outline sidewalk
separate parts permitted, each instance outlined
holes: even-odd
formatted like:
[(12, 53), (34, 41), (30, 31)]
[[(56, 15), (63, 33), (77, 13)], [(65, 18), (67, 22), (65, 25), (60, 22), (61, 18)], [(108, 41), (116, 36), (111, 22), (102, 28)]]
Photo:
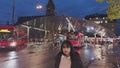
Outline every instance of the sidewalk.
[[(95, 49), (94, 47), (94, 53), (96, 57), (96, 59), (90, 64), (88, 68), (114, 68), (114, 66), (111, 62), (111, 60), (112, 60), (114, 59), (110, 59), (108, 56), (108, 54), (106, 54), (106, 48), (104, 47), (101, 48), (103, 49), (99, 48), (98, 45)], [(100, 46), (100, 45), (99, 44), (99, 46)], [(102, 53), (101, 51), (102, 50)]]
[(106, 53), (106, 48), (104, 47), (102, 47), (102, 53), (104, 54), (101, 54), (101, 48), (96, 47), (94, 50), (95, 51), (97, 56), (100, 55), (100, 57), (96, 57), (96, 59), (90, 64), (88, 68), (115, 68), (113, 64), (112, 65), (111, 60), (114, 60), (108, 57), (110, 56), (107, 54)]
[(114, 68), (113, 64), (109, 62), (104, 59), (100, 59), (102, 60), (96, 60), (92, 62), (88, 68)]

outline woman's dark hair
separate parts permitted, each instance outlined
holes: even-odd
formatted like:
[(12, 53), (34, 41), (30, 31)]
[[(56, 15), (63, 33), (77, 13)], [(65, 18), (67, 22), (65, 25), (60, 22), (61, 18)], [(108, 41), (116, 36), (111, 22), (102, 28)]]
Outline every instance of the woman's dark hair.
[[(76, 52), (75, 51), (70, 41), (66, 40), (62, 43), (61, 47), (61, 51), (57, 54), (55, 64), (55, 68), (59, 68), (60, 63), (61, 59), (61, 56), (64, 55), (63, 50), (62, 48), (67, 47), (71, 48), (70, 49), (70, 54), (71, 64), (71, 68), (83, 68), (82, 63), (82, 62), (78, 53)], [(66, 44), (66, 46), (63, 45)]]
[(66, 40), (64, 41), (63, 42), (61, 46), (61, 50), (62, 54), (64, 54), (62, 48), (64, 48), (63, 44), (64, 45), (65, 43), (67, 47), (70, 47), (70, 55), (72, 55), (75, 51), (73, 47), (73, 46), (70, 41)]

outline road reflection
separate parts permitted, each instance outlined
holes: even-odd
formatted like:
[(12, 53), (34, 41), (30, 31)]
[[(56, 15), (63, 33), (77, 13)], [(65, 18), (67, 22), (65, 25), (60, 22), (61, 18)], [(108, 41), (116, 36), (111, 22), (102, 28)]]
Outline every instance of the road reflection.
[[(2, 68), (19, 68), (20, 67), (18, 61), (19, 60), (14, 59), (16, 60), (12, 60), (5, 62), (4, 63), (2, 66)], [(1, 65), (0, 64), (0, 66), (1, 66)]]
[(0, 62), (0, 68), (2, 67), (3, 68), (19, 68), (19, 66), (18, 59), (16, 58), (18, 58), (17, 53), (16, 51), (12, 51), (6, 50), (8, 51), (4, 50), (6, 51), (2, 50), (4, 51), (0, 52), (1, 57)]
[(82, 51), (82, 56), (84, 57), (85, 61), (86, 59), (90, 61), (90, 60), (94, 60), (95, 56), (94, 55), (94, 51), (93, 53), (92, 47), (87, 45), (87, 46), (84, 47)]
[(18, 58), (17, 53), (14, 51), (12, 51), (8, 53), (8, 58), (9, 60), (13, 59)]

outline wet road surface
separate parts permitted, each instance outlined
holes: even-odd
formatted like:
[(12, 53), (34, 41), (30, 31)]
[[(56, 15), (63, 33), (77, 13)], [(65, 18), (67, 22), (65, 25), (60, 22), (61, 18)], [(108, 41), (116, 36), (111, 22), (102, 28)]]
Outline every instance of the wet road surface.
[(37, 45), (30, 47), (27, 48), (22, 50), (16, 51), (12, 50), (14, 51), (10, 51), (8, 50), (6, 51), (7, 50), (2, 51), (1, 49), (0, 56), (0, 68), (55, 68), (53, 67), (54, 63), (54, 54), (56, 53), (52, 53), (53, 51), (48, 48), (50, 47), (46, 44), (47, 45)]
[[(1, 51), (0, 49), (0, 68), (54, 68), (54, 62), (55, 56), (58, 52), (59, 51), (59, 47), (55, 47), (49, 44), (37, 45), (32, 44), (34, 45), (32, 46), (30, 46), (24, 49), (17, 51)], [(116, 60), (110, 61), (107, 60), (109, 59), (116, 59), (116, 57), (114, 55), (116, 55), (115, 53), (113, 54), (112, 51), (114, 52), (118, 52), (119, 51), (118, 47), (116, 47), (117, 49), (114, 48), (110, 51), (107, 51), (106, 53), (106, 48), (105, 47), (101, 48), (99, 46), (101, 45), (96, 45), (96, 47), (95, 47), (91, 44), (85, 44), (85, 45), (82, 49), (81, 47), (80, 54), (81, 58), (83, 62), (84, 68), (93, 68), (93, 66), (95, 66), (94, 62), (98, 64), (98, 65), (101, 64), (102, 61), (104, 64), (108, 64), (103, 62), (106, 62), (113, 63), (113, 66), (116, 64)], [(109, 68), (113, 68), (114, 67), (109, 67)], [(119, 58), (118, 56), (117, 59)], [(105, 65), (108, 66), (110, 65)], [(108, 55), (107, 53), (108, 52)]]

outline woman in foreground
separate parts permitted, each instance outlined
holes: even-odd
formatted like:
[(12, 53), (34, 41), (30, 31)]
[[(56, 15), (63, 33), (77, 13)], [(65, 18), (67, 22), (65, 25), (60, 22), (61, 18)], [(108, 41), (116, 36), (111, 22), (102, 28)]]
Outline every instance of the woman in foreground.
[(75, 51), (72, 45), (69, 41), (66, 40), (62, 43), (60, 52), (57, 54), (55, 61), (55, 68), (83, 68), (82, 62), (78, 53), (76, 52)]

